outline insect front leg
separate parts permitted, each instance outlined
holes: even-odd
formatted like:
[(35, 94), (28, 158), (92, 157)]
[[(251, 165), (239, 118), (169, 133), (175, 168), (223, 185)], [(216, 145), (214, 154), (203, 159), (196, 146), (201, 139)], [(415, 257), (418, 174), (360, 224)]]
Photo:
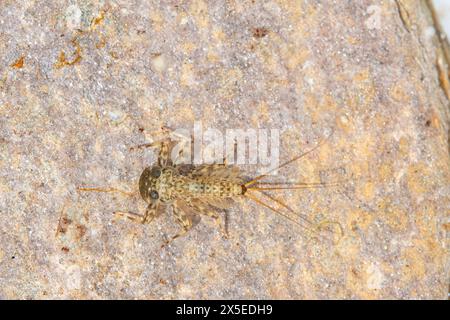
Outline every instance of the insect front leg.
[(191, 150), (192, 138), (183, 135), (175, 132), (170, 132), (168, 136), (165, 140), (160, 141), (160, 148), (158, 158), (158, 164), (161, 166), (182, 164), (186, 162), (190, 164), (191, 158)]
[(156, 205), (152, 204), (150, 204), (147, 208), (144, 214), (144, 215), (139, 214), (130, 212), (124, 212), (120, 211), (114, 212), (115, 216), (122, 218), (126, 218), (134, 222), (139, 223), (146, 224), (150, 223), (153, 219), (159, 215), (160, 213)]
[[(157, 159), (158, 165), (163, 167), (177, 162), (181, 156), (185, 153), (188, 146), (190, 151), (191, 144), (191, 138), (185, 136), (181, 134), (174, 132), (166, 126), (162, 128), (164, 137), (151, 143), (143, 144), (136, 147), (129, 148), (132, 150), (134, 149), (151, 148), (159, 148), (158, 161)], [(175, 156), (172, 154), (173, 149), (180, 144), (181, 148), (177, 148)]]
[(160, 215), (162, 211), (160, 210), (157, 204), (150, 204), (147, 208), (145, 213), (143, 219), (142, 223), (146, 223), (147, 224), (151, 223), (154, 219)]
[(130, 150), (146, 148), (159, 148), (158, 159), (157, 161), (159, 166), (162, 167), (166, 166), (171, 162), (170, 159), (171, 149), (173, 148), (172, 143), (173, 145), (172, 140), (168, 139), (163, 139), (165, 140), (160, 140), (150, 143), (139, 145), (135, 147), (130, 148)]
[(128, 212), (117, 211), (113, 213), (115, 214), (114, 215), (119, 218), (126, 218), (134, 222), (139, 223), (143, 223), (144, 216), (136, 213)]

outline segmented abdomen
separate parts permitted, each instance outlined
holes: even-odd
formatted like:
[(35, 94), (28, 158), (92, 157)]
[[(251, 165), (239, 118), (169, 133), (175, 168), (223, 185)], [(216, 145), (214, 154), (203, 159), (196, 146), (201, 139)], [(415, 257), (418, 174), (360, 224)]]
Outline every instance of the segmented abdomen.
[(183, 185), (182, 190), (188, 194), (192, 197), (200, 198), (203, 197), (213, 197), (224, 198), (235, 197), (242, 194), (242, 186), (239, 184), (223, 181), (206, 181), (202, 179), (196, 180), (186, 181)]

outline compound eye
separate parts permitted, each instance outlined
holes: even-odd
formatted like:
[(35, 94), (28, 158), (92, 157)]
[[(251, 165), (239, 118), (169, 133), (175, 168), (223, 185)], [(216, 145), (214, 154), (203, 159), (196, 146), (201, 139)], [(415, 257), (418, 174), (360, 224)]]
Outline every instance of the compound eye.
[(150, 192), (150, 197), (155, 200), (157, 200), (159, 197), (159, 195), (157, 191), (153, 190)]
[(153, 167), (151, 170), (150, 175), (155, 178), (156, 178), (160, 177), (161, 173), (161, 169), (158, 167)]

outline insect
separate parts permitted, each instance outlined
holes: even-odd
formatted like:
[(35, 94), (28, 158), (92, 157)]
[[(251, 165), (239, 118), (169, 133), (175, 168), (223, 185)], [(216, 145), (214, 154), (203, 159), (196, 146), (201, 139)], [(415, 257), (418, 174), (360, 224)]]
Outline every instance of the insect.
[[(297, 213), (282, 201), (269, 194), (270, 191), (328, 187), (337, 185), (341, 183), (309, 183), (263, 182), (262, 180), (275, 171), (287, 166), (313, 152), (326, 142), (328, 138), (323, 140), (311, 149), (271, 170), (251, 179), (246, 179), (242, 171), (236, 166), (232, 166), (225, 163), (217, 164), (206, 164), (195, 166), (177, 164), (177, 157), (173, 161), (171, 157), (172, 151), (177, 142), (171, 138), (169, 129), (163, 128), (165, 137), (152, 143), (140, 145), (136, 148), (158, 148), (159, 152), (156, 164), (143, 170), (139, 180), (139, 194), (148, 205), (144, 213), (140, 214), (130, 212), (116, 211), (115, 215), (126, 218), (137, 223), (148, 224), (170, 207), (182, 230), (165, 242), (163, 246), (184, 235), (198, 223), (202, 215), (213, 218), (220, 226), (224, 234), (227, 235), (226, 227), (218, 213), (219, 209), (228, 209), (238, 197), (244, 197), (283, 216), (315, 236), (325, 225), (337, 224), (342, 235), (342, 229), (338, 223), (326, 221), (316, 225), (303, 215)], [(111, 192), (118, 192), (128, 195), (132, 195), (132, 193), (113, 188), (99, 188), (79, 187), (78, 191)], [(177, 156), (182, 154), (182, 149)]]

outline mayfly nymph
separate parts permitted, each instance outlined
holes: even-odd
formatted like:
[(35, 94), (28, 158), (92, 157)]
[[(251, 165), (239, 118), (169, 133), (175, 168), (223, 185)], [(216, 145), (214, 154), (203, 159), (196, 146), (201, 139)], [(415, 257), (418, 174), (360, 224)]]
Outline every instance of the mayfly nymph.
[[(270, 195), (268, 191), (314, 188), (339, 185), (331, 183), (284, 183), (262, 182), (261, 180), (273, 172), (286, 166), (300, 159), (318, 149), (326, 140), (321, 141), (313, 148), (271, 170), (252, 179), (245, 179), (241, 170), (236, 166), (221, 164), (207, 164), (192, 166), (177, 163), (177, 159), (171, 160), (172, 151), (176, 143), (168, 136), (155, 142), (138, 146), (138, 148), (150, 147), (159, 148), (159, 152), (156, 164), (143, 170), (139, 180), (139, 191), (142, 198), (148, 205), (144, 214), (116, 211), (115, 215), (127, 218), (135, 222), (146, 224), (152, 221), (170, 207), (181, 228), (180, 232), (168, 240), (166, 244), (185, 234), (199, 222), (201, 214), (215, 219), (224, 228), (218, 212), (221, 209), (228, 209), (237, 197), (245, 197), (283, 216), (311, 233), (315, 234), (324, 223), (314, 224), (303, 215), (297, 213), (282, 201)], [(114, 192), (120, 192), (127, 195), (131, 193), (112, 188), (97, 188), (79, 187), (79, 191)], [(259, 197), (265, 197), (264, 201)], [(328, 224), (334, 222), (324, 222)], [(341, 235), (342, 230), (339, 225)]]

